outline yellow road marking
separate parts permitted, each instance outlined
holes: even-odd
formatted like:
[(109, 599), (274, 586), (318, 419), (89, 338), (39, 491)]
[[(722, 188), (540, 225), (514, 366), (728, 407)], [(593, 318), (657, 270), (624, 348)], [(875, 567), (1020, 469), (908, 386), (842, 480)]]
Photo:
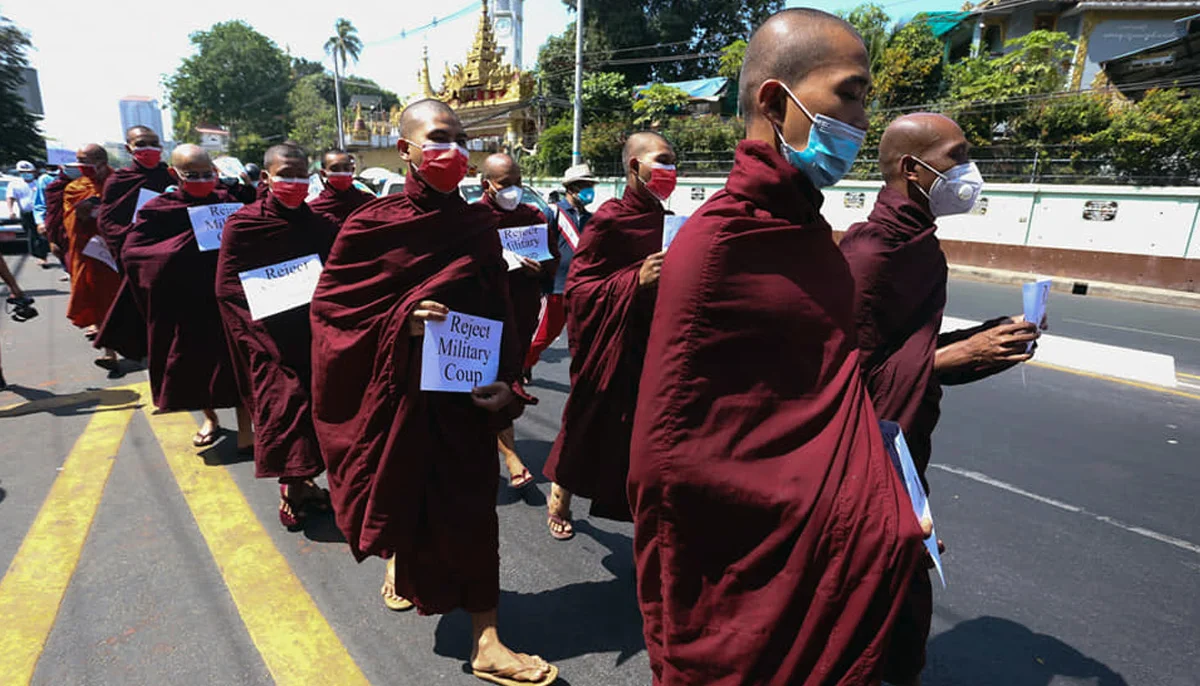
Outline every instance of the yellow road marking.
[(348, 685), (369, 683), (273, 542), (226, 469), (206, 466), (190, 442), (198, 424), (186, 413), (154, 415), (146, 408), (146, 415), (250, 635), (276, 684), (327, 684)]
[(65, 395), (59, 395), (22, 402), (0, 408), (0, 418), (16, 417), (59, 409), (89, 405), (106, 410), (137, 409), (142, 398), (130, 387), (121, 387), (86, 391)]
[(1112, 382), (1143, 389), (1182, 397), (1196, 400), (1200, 400), (1200, 395), (1177, 390), (1161, 386), (1082, 371), (1036, 361), (1031, 361), (1026, 363), (1034, 366)]
[(1197, 375), (1180, 372), (1177, 372), (1177, 376), (1188, 379), (1193, 380), (1200, 380), (1200, 375)]
[(62, 465), (62, 469), (0, 584), (0, 669), (6, 683), (29, 683), (58, 613), (61, 601), (75, 570), (123, 437), (134, 412), (132, 408), (94, 414)]

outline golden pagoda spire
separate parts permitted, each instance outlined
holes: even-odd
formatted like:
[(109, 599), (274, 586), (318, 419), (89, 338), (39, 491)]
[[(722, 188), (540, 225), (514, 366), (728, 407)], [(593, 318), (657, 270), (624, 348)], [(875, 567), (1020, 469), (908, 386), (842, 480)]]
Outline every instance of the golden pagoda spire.
[(430, 78), (428, 49), (427, 45), (423, 48), (422, 66), (418, 75), (419, 84), (423, 90), (424, 97), (429, 98), (435, 97), (436, 95), (432, 88)]

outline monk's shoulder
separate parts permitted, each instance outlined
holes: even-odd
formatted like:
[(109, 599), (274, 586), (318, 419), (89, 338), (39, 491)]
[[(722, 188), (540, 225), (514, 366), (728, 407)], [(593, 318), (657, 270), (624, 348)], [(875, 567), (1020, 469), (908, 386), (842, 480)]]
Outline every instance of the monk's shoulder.
[(882, 228), (869, 221), (852, 224), (847, 230), (838, 245), (842, 253), (848, 257), (863, 257), (881, 252), (889, 246)]

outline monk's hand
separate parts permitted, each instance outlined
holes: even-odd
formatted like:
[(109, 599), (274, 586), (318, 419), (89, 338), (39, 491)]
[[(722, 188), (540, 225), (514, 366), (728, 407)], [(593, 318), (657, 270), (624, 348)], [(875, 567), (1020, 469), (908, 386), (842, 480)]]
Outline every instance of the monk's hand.
[(969, 339), (972, 349), (972, 356), (976, 364), (985, 368), (1010, 365), (1026, 361), (1032, 358), (1033, 354), (1029, 344), (1034, 343), (1040, 336), (1036, 326), (1022, 320), (1000, 325), (976, 334)]
[(46, 228), (44, 223), (37, 225), (37, 232), (41, 235), (46, 235)]
[(648, 287), (657, 283), (661, 274), (662, 265), (666, 252), (662, 251), (649, 256), (644, 260), (639, 273), (639, 287)]
[(501, 381), (498, 381), (487, 385), (474, 388), (471, 392), (472, 401), (476, 406), (491, 412), (498, 412), (512, 402), (514, 395), (510, 385)]
[(423, 336), (425, 332), (425, 321), (445, 321), (450, 311), (447, 307), (435, 301), (426, 300), (420, 302), (408, 319), (409, 331), (411, 336), (416, 337)]
[(527, 273), (533, 275), (540, 275), (543, 271), (542, 266), (539, 262), (523, 256), (520, 259), (523, 270)]

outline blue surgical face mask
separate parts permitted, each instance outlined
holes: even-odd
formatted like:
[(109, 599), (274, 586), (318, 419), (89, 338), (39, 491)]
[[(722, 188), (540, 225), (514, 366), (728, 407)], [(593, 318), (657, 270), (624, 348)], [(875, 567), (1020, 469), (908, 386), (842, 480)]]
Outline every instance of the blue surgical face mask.
[(21, 172), (21, 178), (26, 181), (34, 181), (34, 174), (29, 172)]
[(581, 204), (585, 206), (593, 202), (595, 198), (595, 192), (593, 187), (587, 187), (580, 190), (577, 194), (577, 196)]
[(834, 185), (849, 172), (855, 161), (866, 135), (866, 131), (822, 114), (813, 115), (794, 95), (787, 86), (780, 83), (789, 97), (812, 122), (807, 147), (802, 150), (797, 150), (785, 140), (779, 127), (775, 125), (775, 131), (781, 142), (781, 152), (792, 166), (805, 173), (815, 186), (822, 188)]

